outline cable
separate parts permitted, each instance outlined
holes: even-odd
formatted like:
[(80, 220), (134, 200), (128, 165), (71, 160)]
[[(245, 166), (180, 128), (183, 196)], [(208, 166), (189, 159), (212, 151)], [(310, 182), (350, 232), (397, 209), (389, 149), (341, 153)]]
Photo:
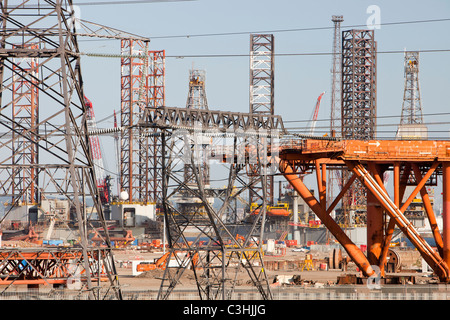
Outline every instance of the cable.
[[(205, 54), (183, 55), (166, 55), (165, 58), (174, 58), (178, 59), (191, 58), (223, 58), (246, 57), (250, 57), (250, 53), (246, 54)], [(84, 56), (99, 58), (130, 58), (128, 57), (141, 58), (145, 56), (140, 55), (127, 55), (107, 53), (88, 53), (80, 52), (79, 55)], [(324, 56), (333, 55), (333, 52), (314, 52), (310, 53), (275, 53), (272, 55), (281, 57), (292, 56)], [(428, 49), (423, 50), (414, 50), (414, 51), (422, 53), (450, 52), (450, 49)], [(390, 51), (377, 51), (376, 54), (396, 54), (400, 53), (404, 54), (404, 50), (392, 50)]]
[[(195, 0), (130, 0), (128, 1), (96, 1), (84, 2), (76, 3), (73, 5), (80, 6), (89, 6), (108, 5), (121, 5), (142, 4), (156, 3), (165, 2), (178, 2), (197, 1)], [(41, 4), (41, 7), (53, 6), (55, 5), (51, 5)]]
[[(421, 115), (426, 116), (435, 116), (450, 115), (450, 112), (443, 112), (441, 113), (424, 113)], [(388, 118), (401, 118), (401, 115), (388, 115), (386, 116), (378, 116), (374, 117), (377, 119)], [(311, 120), (284, 120), (283, 123), (304, 122), (308, 122)], [(317, 121), (330, 121), (330, 119), (317, 119)], [(340, 121), (342, 119), (338, 118), (336, 120)]]
[[(325, 26), (323, 27), (295, 28), (289, 29), (283, 29), (264, 31), (255, 31), (235, 32), (213, 33), (198, 34), (188, 35), (189, 34), (181, 35), (155, 36), (149, 38), (154, 39), (160, 39), (183, 38), (206, 37), (213, 36), (223, 36), (240, 35), (249, 34), (256, 33), (254, 34), (263, 33), (274, 33), (289, 32), (310, 31), (325, 30), (334, 29), (334, 26)], [(380, 25), (385, 26), (392, 25), (413, 24), (422, 23), (441, 22), (450, 21), (450, 18), (443, 18), (441, 19), (417, 20), (408, 21), (392, 22), (380, 23)], [(348, 28), (367, 27), (367, 24), (361, 24), (357, 25), (341, 26), (341, 28)]]
[[(165, 58), (175, 58), (179, 59), (188, 58), (222, 58), (227, 57), (225, 58), (240, 57), (250, 57), (250, 53), (246, 54), (208, 54), (186, 55), (166, 55)], [(333, 55), (333, 52), (313, 52), (309, 53), (273, 53), (274, 56), (282, 57), (291, 56), (324, 56)], [(447, 52), (450, 52), (450, 49), (430, 49), (426, 50), (410, 50), (422, 53)], [(404, 50), (391, 50), (389, 51), (377, 51), (376, 54), (397, 54), (399, 53), (404, 54)]]
[[(229, 36), (238, 35), (260, 34), (269, 33), (298, 32), (304, 31), (308, 31), (329, 30), (334, 29), (334, 26), (325, 26), (321, 27), (294, 28), (290, 29), (283, 29), (260, 31), (252, 31), (230, 32), (214, 33), (196, 34), (174, 35), (156, 36), (148, 37), (151, 39), (169, 39), (184, 38), (207, 37)], [(380, 25), (385, 26), (395, 25), (410, 24), (428, 23), (437, 22), (443, 22), (450, 21), (450, 18), (443, 18), (439, 19), (417, 20), (408, 21), (392, 22), (380, 23)], [(357, 25), (340, 26), (342, 28), (348, 28), (367, 27), (367, 24), (361, 24)], [(113, 40), (111, 39), (92, 39), (88, 40), (78, 40), (81, 41), (96, 41)], [(94, 1), (93, 3), (84, 3), (80, 5), (97, 5)], [(123, 4), (121, 3), (126, 1), (113, 2), (117, 4)], [(196, 1), (194, 0), (177, 0), (180, 1)], [(139, 3), (139, 0), (134, 2)]]

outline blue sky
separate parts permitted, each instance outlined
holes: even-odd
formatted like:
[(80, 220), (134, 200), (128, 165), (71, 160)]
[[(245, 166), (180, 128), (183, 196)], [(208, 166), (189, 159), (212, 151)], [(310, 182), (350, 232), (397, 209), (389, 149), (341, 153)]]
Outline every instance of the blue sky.
[[(303, 1), (283, 0), (279, 1), (257, 0), (199, 0), (195, 1), (163, 2), (145, 4), (81, 6), (81, 18), (151, 38), (151, 50), (166, 49), (166, 56), (176, 56), (202, 54), (249, 54), (249, 34), (222, 36), (167, 38), (156, 38), (163, 36), (208, 34), (213, 33), (273, 31), (283, 29), (318, 27), (332, 27), (331, 15), (344, 15), (342, 30), (346, 30), (346, 26), (365, 24), (370, 15), (366, 11), (370, 5), (377, 5), (380, 10), (381, 23), (450, 18), (450, 2), (446, 0), (418, 1), (377, 1), (351, 0)], [(206, 89), (210, 109), (217, 109), (247, 112), (249, 107), (249, 57), (229, 57), (225, 58), (166, 58), (166, 105), (184, 107), (186, 103), (189, 71), (192, 67), (206, 71)], [(322, 101), (318, 119), (328, 119), (330, 113), (331, 55), (275, 57), (275, 113), (281, 115), (284, 120), (309, 120), (318, 96), (322, 91), (327, 91)], [(97, 119), (102, 119), (120, 110), (120, 59), (82, 57), (82, 68), (86, 94), (93, 102)], [(450, 21), (441, 22), (384, 26), (374, 32), (379, 51), (445, 49), (450, 49)], [(450, 52), (420, 54), (420, 80), (424, 114), (450, 112), (447, 93), (450, 88)], [(403, 53), (391, 54), (379, 54), (377, 58), (377, 78), (378, 116), (400, 116), (404, 87), (403, 68)], [(275, 53), (331, 52), (333, 31), (329, 29), (317, 31), (275, 32)], [(120, 43), (116, 41), (80, 41), (81, 51), (88, 52), (119, 53)], [(429, 126), (429, 130), (444, 130), (433, 135), (449, 138), (449, 124), (441, 126)], [(449, 116), (425, 117), (425, 121), (449, 122)], [(379, 119), (378, 124), (399, 123), (399, 118)], [(99, 123), (99, 127), (112, 127), (112, 119)], [(392, 126), (381, 129), (394, 132), (396, 128)], [(328, 126), (328, 122), (319, 122), (317, 126)]]
[[(163, 36), (236, 32), (254, 32), (313, 27), (332, 27), (331, 15), (343, 15), (342, 31), (347, 26), (365, 24), (370, 15), (366, 11), (370, 5), (377, 5), (380, 9), (381, 23), (404, 21), (450, 18), (450, 2), (443, 0), (425, 1), (302, 1), (284, 0), (278, 1), (256, 0), (236, 1), (199, 0), (195, 1), (161, 2), (143, 4), (87, 6), (81, 6), (81, 18), (151, 38), (150, 49), (157, 50), (166, 49), (166, 56), (176, 56), (202, 54), (249, 54), (249, 34), (242, 35), (174, 38), (156, 38)], [(226, 57), (222, 58), (166, 58), (166, 105), (184, 107), (186, 102), (189, 69), (193, 67), (206, 70), (207, 95), (210, 108), (246, 112), (249, 104), (249, 57)], [(275, 112), (289, 120), (309, 120), (318, 95), (323, 91), (327, 91), (322, 101), (319, 119), (328, 119), (330, 111), (331, 56), (311, 56), (275, 57)], [(450, 49), (450, 38), (448, 34), (450, 21), (442, 22), (383, 26), (374, 32), (379, 51), (401, 50)], [(97, 120), (105, 117), (120, 109), (120, 59), (83, 57), (82, 66), (86, 93), (94, 103)], [(450, 52), (437, 53), (422, 53), (420, 76), (424, 113), (446, 112), (449, 106), (444, 94), (450, 87)], [(403, 95), (403, 54), (378, 54), (378, 116), (400, 115)], [(333, 30), (319, 30), (317, 31), (275, 32), (275, 53), (285, 53), (331, 52)], [(119, 41), (80, 41), (81, 50), (85, 52), (119, 53)], [(378, 122), (397, 123), (397, 117)], [(102, 127), (110, 125), (103, 122)]]

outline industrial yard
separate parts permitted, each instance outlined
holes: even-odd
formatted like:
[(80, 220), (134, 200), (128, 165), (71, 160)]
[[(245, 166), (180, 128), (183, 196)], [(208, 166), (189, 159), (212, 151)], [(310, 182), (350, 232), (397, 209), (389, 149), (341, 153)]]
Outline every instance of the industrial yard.
[[(394, 5), (331, 5), (315, 21), (324, 27), (280, 29), (264, 32), (209, 32), (182, 34), (183, 26), (167, 22), (171, 35), (149, 36), (144, 29), (154, 28), (152, 35), (165, 31), (156, 21), (186, 18), (181, 13), (215, 8), (207, 18), (216, 17), (220, 5), (199, 0), (159, 1), (119, 1), (25, 0), (1, 2), (0, 25), (0, 200), (0, 300), (443, 300), (450, 299), (450, 114), (445, 99), (438, 98), (450, 82), (448, 65), (437, 65), (438, 60), (447, 61), (449, 41), (436, 44), (430, 30), (438, 35), (450, 18), (423, 18), (403, 12), (405, 21), (385, 22), (380, 15), (401, 10)], [(121, 9), (139, 16), (151, 8), (162, 13), (154, 19), (117, 19)], [(244, 53), (191, 54), (190, 49), (222, 49), (229, 39), (228, 47)], [(301, 38), (301, 46), (325, 44), (328, 52), (306, 52), (290, 34)], [(275, 22), (290, 14), (279, 5)], [(436, 0), (442, 15), (449, 14), (450, 8)], [(285, 0), (283, 6), (299, 9), (294, 1)], [(404, 36), (403, 42), (393, 43), (397, 31)], [(302, 37), (313, 32), (322, 33), (322, 37)], [(226, 38), (220, 45), (207, 42)], [(410, 39), (410, 32), (425, 29)], [(245, 2), (242, 13), (252, 9)], [(307, 4), (310, 11), (318, 4)], [(426, 13), (437, 13), (427, 6)], [(363, 17), (365, 24), (354, 23)], [(186, 54), (175, 53), (184, 47)]]

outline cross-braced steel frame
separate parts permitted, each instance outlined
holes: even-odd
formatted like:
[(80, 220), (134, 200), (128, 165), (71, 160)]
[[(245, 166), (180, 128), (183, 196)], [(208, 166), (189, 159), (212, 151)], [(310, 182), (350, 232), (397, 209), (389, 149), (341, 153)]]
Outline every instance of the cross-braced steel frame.
[[(149, 187), (149, 195), (150, 201), (157, 203), (158, 205), (162, 203), (162, 141), (156, 130), (152, 130), (153, 135), (150, 135), (149, 140), (149, 149), (150, 151), (148, 159), (149, 163), (149, 177), (148, 181)], [(154, 108), (165, 106), (165, 50), (161, 50), (159, 51), (149, 51), (149, 58), (150, 80), (149, 89), (149, 107)]]
[(149, 184), (146, 182), (149, 180), (148, 159), (149, 148), (148, 143), (148, 137), (141, 132), (136, 126), (142, 114), (144, 109), (149, 104), (149, 70), (148, 41), (144, 41), (131, 39), (123, 39), (121, 42), (121, 52), (123, 57), (121, 59), (121, 126), (127, 128), (121, 134), (120, 163), (120, 186), (121, 192), (125, 192), (129, 195), (127, 200), (146, 203), (149, 202)]
[[(196, 281), (200, 299), (230, 299), (237, 282), (237, 277), (241, 271), (246, 273), (261, 295), (262, 299), (271, 299), (271, 294), (263, 263), (261, 249), (267, 203), (267, 186), (265, 182), (270, 169), (267, 159), (270, 154), (267, 139), (272, 134), (271, 141), (276, 141), (275, 133), (283, 130), (281, 119), (275, 116), (226, 112), (221, 111), (161, 107), (156, 109), (147, 109), (140, 126), (160, 128), (163, 139), (163, 200), (166, 228), (170, 251), (168, 266), (165, 271), (159, 292), (159, 299), (168, 299), (184, 272), (192, 271)], [(238, 221), (229, 217), (236, 217), (236, 200), (249, 190), (258, 195), (258, 206), (246, 214), (246, 219)], [(210, 190), (205, 186), (201, 166), (205, 157), (214, 163), (218, 167), (211, 171), (211, 181), (216, 180), (223, 181), (227, 185), (221, 190), (216, 190), (217, 200), (212, 202)], [(188, 210), (181, 210), (184, 206), (179, 196), (181, 190), (186, 198), (197, 199), (198, 205)], [(186, 166), (190, 167), (193, 177), (188, 184), (184, 176)], [(211, 141), (207, 148), (202, 148), (202, 143), (192, 144), (192, 141), (204, 141), (205, 137)], [(250, 165), (260, 162), (261, 171), (251, 172)], [(247, 179), (249, 174), (255, 175), (252, 180)]]
[[(0, 37), (0, 77), (1, 81), (0, 94), (0, 131), (6, 133), (2, 135), (0, 143), (0, 189), (2, 195), (12, 197), (11, 203), (1, 222), (5, 220), (13, 209), (19, 206), (25, 194), (31, 194), (30, 190), (39, 191), (39, 200), (49, 198), (62, 198), (68, 202), (76, 218), (78, 230), (81, 260), (85, 270), (89, 270), (90, 259), (94, 250), (87, 241), (91, 224), (87, 205), (88, 201), (92, 201), (102, 227), (107, 230), (95, 178), (93, 161), (87, 133), (87, 109), (84, 98), (79, 49), (75, 29), (74, 9), (71, 0), (43, 1), (39, 0), (29, 1), (1, 2)], [(108, 232), (105, 232), (106, 249), (98, 262), (104, 266), (109, 283), (108, 291), (113, 290), (115, 298), (121, 298)], [(101, 298), (104, 292), (101, 288), (94, 289), (91, 272), (87, 272), (82, 276), (92, 298)], [(13, 173), (28, 172), (27, 184), (21, 184), (20, 188), (13, 187)], [(37, 108), (34, 97), (29, 105), (20, 106), (19, 97), (39, 95), (39, 103), (47, 108)], [(17, 108), (33, 112), (27, 114), (25, 122), (19, 114)], [(35, 154), (26, 161), (19, 163), (18, 158), (31, 153)], [(41, 278), (48, 282), (50, 275), (41, 273)], [(19, 90), (20, 86), (28, 88), (26, 93)], [(38, 180), (31, 178), (38, 175)]]
[[(400, 230), (410, 241), (442, 282), (450, 282), (450, 276), (450, 145), (448, 141), (406, 140), (305, 140), (280, 146), (280, 171), (338, 241), (366, 277), (377, 275), (385, 276), (390, 244), (396, 229)], [(363, 253), (359, 247), (354, 244), (330, 213), (357, 179), (367, 191), (367, 256)], [(431, 246), (417, 230), (407, 214), (407, 209), (414, 199), (420, 192), (436, 245), (436, 249)], [(334, 200), (330, 204), (326, 198), (326, 186), (322, 183), (330, 169), (340, 167), (350, 173), (350, 177)], [(442, 230), (438, 224), (435, 212), (426, 185), (432, 181), (434, 174), (442, 175), (443, 199), (443, 219)], [(318, 197), (314, 196), (304, 183), (301, 176), (314, 168), (317, 173)], [(394, 174), (389, 188), (383, 180), (383, 174), (389, 170)], [(413, 188), (408, 193), (407, 186), (412, 184), (410, 176), (414, 176)]]
[[(267, 115), (274, 115), (274, 76), (275, 72), (274, 67), (274, 38), (273, 34), (250, 34), (250, 100), (249, 113), (259, 113)], [(268, 202), (273, 205), (274, 197), (274, 180), (273, 176), (268, 176), (266, 181)], [(250, 191), (250, 204), (258, 198)], [(254, 172), (259, 170), (257, 166), (253, 167)]]
[[(341, 116), (342, 130), (341, 135), (343, 139), (357, 139), (366, 140), (375, 138), (376, 122), (376, 44), (373, 30), (357, 30), (353, 29), (342, 32), (342, 71)], [(343, 206), (342, 222), (346, 224), (365, 224), (366, 196), (364, 189), (357, 182), (354, 186), (350, 188), (343, 200)], [(343, 185), (349, 180), (348, 174), (344, 171), (343, 176)]]

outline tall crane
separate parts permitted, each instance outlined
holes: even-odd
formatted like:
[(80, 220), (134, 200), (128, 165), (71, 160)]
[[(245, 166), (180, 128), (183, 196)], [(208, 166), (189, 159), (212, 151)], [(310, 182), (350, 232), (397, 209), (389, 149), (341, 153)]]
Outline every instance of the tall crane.
[[(92, 154), (94, 165), (94, 172), (97, 186), (99, 190), (102, 205), (110, 202), (110, 176), (105, 176), (104, 165), (102, 157), (100, 142), (98, 134), (89, 134), (89, 143), (92, 150)], [(86, 114), (87, 116), (87, 121), (88, 131), (93, 132), (93, 133), (98, 132), (97, 126), (94, 113), (93, 106), (92, 102), (86, 97), (84, 97), (88, 109)]]
[(325, 91), (319, 95), (319, 96), (317, 100), (313, 115), (310, 128), (310, 134), (313, 135), (314, 133), (317, 120), (319, 111), (319, 109), (321, 101), (322, 98), (325, 93)]

